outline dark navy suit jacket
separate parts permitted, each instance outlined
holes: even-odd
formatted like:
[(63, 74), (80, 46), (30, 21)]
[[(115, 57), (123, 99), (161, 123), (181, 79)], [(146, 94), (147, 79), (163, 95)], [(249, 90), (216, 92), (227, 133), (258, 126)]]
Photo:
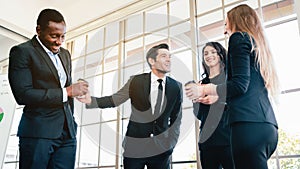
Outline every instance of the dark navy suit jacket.
[[(211, 105), (200, 103), (193, 103), (193, 110), (196, 117), (201, 121), (199, 139), (199, 148), (200, 150), (212, 148), (210, 147), (215, 146), (230, 146), (230, 127), (228, 123), (228, 115), (227, 108), (225, 102), (225, 98), (220, 98), (217, 102)], [(224, 83), (226, 79), (225, 73), (223, 72), (210, 80), (207, 76), (202, 80), (202, 84), (206, 84), (211, 83), (218, 85)]]
[[(68, 97), (68, 101), (63, 103), (63, 95), (57, 71), (53, 62), (34, 36), (31, 40), (13, 47), (10, 51), (9, 64), (9, 73), (8, 71), (10, 85), (15, 99), (19, 105), (25, 105), (18, 129), (18, 136), (22, 137), (45, 138), (54, 139), (60, 137), (63, 131), (65, 118), (67, 123), (71, 137), (75, 139), (77, 126), (73, 116), (73, 99)], [(61, 48), (59, 54), (60, 59), (64, 67), (67, 78), (65, 86), (69, 86), (71, 83), (71, 57), (69, 52), (65, 49)]]
[(268, 93), (264, 83), (264, 81), (260, 73), (260, 70), (255, 61), (255, 52), (252, 51), (252, 45), (250, 40), (250, 36), (244, 32), (236, 32), (231, 35), (229, 40), (228, 59), (228, 76), (227, 83), (217, 86), (217, 91), (218, 95), (222, 96), (226, 95), (229, 114), (229, 123), (242, 122), (258, 122), (271, 123), (277, 127), (277, 123), (272, 106), (268, 97)]
[(130, 98), (131, 104), (131, 113), (129, 122), (127, 128), (126, 136), (123, 143), (124, 151), (124, 155), (128, 157), (148, 157), (169, 151), (171, 153), (178, 140), (182, 114), (182, 87), (180, 83), (169, 77), (166, 77), (165, 91), (165, 95), (162, 107), (162, 113), (158, 116), (153, 115), (150, 100), (150, 89), (151, 79), (150, 72), (138, 75), (132, 76), (124, 86), (117, 92), (111, 96), (107, 96), (99, 98), (92, 97), (92, 101), (91, 105), (87, 105), (87, 108), (105, 108), (118, 106), (126, 101)]

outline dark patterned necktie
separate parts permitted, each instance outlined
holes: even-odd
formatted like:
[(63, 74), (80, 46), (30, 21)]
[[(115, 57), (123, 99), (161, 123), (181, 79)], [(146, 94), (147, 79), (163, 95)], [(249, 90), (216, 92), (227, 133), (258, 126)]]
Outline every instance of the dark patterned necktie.
[(161, 79), (156, 80), (159, 82), (158, 91), (157, 99), (154, 111), (154, 115), (159, 115), (162, 101), (163, 88), (162, 83), (163, 80)]

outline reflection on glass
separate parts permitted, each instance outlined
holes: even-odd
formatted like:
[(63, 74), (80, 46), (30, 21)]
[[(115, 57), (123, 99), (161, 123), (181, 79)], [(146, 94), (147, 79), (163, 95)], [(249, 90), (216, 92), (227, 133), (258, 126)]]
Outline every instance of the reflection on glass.
[(134, 64), (142, 62), (144, 59), (143, 38), (139, 38), (125, 43), (125, 65), (123, 66), (128, 66)]
[[(171, 45), (172, 51), (177, 48), (177, 50), (182, 48), (191, 47), (191, 31), (190, 33), (191, 26), (190, 22), (185, 22), (178, 25), (176, 25), (172, 27), (170, 27), (170, 37), (172, 41), (172, 46)], [(173, 44), (174, 41), (175, 44)]]
[(145, 20), (146, 30), (144, 31), (148, 32), (152, 32), (152, 31), (160, 29), (166, 27), (168, 22), (167, 13), (167, 6), (165, 5), (163, 6), (148, 12), (146, 12), (146, 18)]
[(118, 69), (118, 46), (114, 46), (114, 47), (109, 48), (105, 50), (104, 57), (104, 72), (105, 72)]
[(94, 167), (98, 166), (98, 159), (99, 153), (98, 155), (99, 149), (99, 141), (100, 125), (98, 124), (93, 124), (95, 125), (91, 125), (82, 127), (81, 132), (81, 136), (78, 145), (80, 145), (80, 146), (77, 151), (79, 152), (79, 167)]
[(285, 16), (291, 15), (291, 14), (295, 13), (294, 8), (294, 1), (292, 0), (280, 0), (282, 1), (277, 0), (273, 0), (267, 3), (263, 3), (263, 15), (264, 21), (269, 21), (284, 17)]
[(219, 8), (222, 6), (222, 1), (220, 0), (210, 1), (212, 0), (198, 0), (196, 1), (197, 5), (197, 15), (202, 14), (209, 11)]
[(143, 15), (141, 14), (138, 14), (134, 15), (127, 19), (125, 23), (126, 23), (125, 36), (126, 39), (132, 38), (142, 34), (143, 32)]
[(93, 53), (89, 55), (86, 56), (86, 62), (85, 77), (89, 77), (97, 75), (101, 73), (102, 73), (103, 59), (102, 57), (103, 51), (98, 51), (100, 52)]
[(180, 136), (177, 144), (175, 148), (172, 156), (172, 160), (173, 162), (186, 161), (191, 161), (196, 160), (196, 152), (198, 151), (196, 148), (195, 128), (194, 124), (194, 120), (195, 118), (192, 109), (184, 109), (183, 111), (182, 122), (180, 130)]
[(81, 36), (75, 39), (74, 44), (72, 58), (77, 58), (75, 57), (83, 56), (85, 53), (86, 40), (86, 36), (84, 35), (82, 36)]
[(189, 18), (189, 9), (190, 9), (188, 1), (184, 0), (178, 0), (170, 2), (170, 24), (177, 23)]
[(111, 23), (107, 25), (105, 31), (106, 29), (105, 33), (106, 31), (105, 40), (105, 47), (107, 47), (115, 44), (119, 42), (119, 22), (114, 22), (112, 23)]
[(115, 165), (116, 153), (116, 145), (117, 143), (116, 138), (117, 132), (116, 128), (117, 128), (115, 120), (114, 122), (110, 122), (104, 123), (101, 124), (101, 135), (100, 148), (101, 146), (100, 153), (100, 158), (99, 156), (100, 162), (100, 166)]
[(88, 33), (87, 48), (87, 53), (90, 53), (103, 48), (103, 44), (104, 30), (105, 29), (102, 28), (98, 29)]

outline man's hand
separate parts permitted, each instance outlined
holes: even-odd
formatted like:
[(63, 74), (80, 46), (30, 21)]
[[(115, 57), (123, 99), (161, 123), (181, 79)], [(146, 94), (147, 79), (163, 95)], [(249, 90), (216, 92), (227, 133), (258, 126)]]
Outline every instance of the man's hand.
[(185, 87), (185, 92), (187, 97), (191, 100), (197, 99), (204, 96), (203, 85), (202, 87), (201, 83), (188, 83), (190, 84), (186, 84)]
[(88, 86), (89, 86), (87, 82), (80, 81), (80, 82), (75, 83), (71, 85), (66, 88), (68, 96), (71, 97), (81, 96), (85, 95), (88, 91)]

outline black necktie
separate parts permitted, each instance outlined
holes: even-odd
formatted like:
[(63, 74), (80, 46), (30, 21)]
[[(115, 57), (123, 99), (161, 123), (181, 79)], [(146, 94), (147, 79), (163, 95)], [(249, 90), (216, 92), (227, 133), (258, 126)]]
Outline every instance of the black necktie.
[(162, 97), (163, 89), (162, 82), (163, 80), (161, 79), (156, 80), (159, 82), (158, 91), (157, 99), (154, 111), (154, 115), (159, 115), (162, 101)]

